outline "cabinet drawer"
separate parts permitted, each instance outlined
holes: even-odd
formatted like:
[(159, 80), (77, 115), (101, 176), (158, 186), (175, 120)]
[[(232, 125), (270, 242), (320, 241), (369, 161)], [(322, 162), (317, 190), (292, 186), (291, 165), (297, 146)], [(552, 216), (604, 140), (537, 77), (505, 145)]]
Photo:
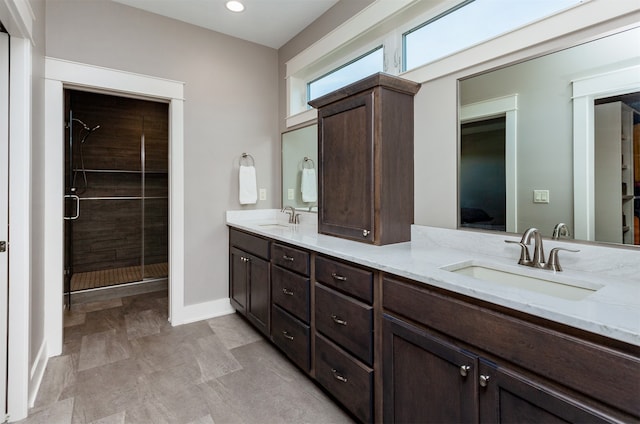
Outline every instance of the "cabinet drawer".
[(309, 269), (310, 255), (308, 252), (288, 246), (276, 243), (272, 243), (272, 263), (307, 276), (308, 276), (310, 271)]
[(317, 334), (315, 347), (316, 369), (316, 379), (323, 386), (340, 402), (359, 419), (365, 423), (372, 422), (373, 378), (373, 370), (358, 361), (329, 341)]
[(229, 242), (231, 246), (237, 247), (247, 252), (268, 260), (270, 256), (270, 241), (259, 237), (230, 228), (229, 231)]
[(310, 371), (310, 328), (292, 316), (276, 305), (272, 305), (272, 317), (271, 336), (274, 343), (296, 364), (306, 372)]
[(373, 311), (372, 307), (321, 285), (315, 284), (315, 315), (316, 329), (364, 362), (371, 366), (373, 359)]
[(322, 257), (317, 257), (315, 262), (316, 266), (315, 275), (318, 282), (354, 296), (370, 304), (373, 302), (373, 272)]
[(309, 323), (310, 280), (306, 277), (294, 273), (281, 268), (277, 266), (272, 266), (272, 302), (277, 304), (305, 323)]

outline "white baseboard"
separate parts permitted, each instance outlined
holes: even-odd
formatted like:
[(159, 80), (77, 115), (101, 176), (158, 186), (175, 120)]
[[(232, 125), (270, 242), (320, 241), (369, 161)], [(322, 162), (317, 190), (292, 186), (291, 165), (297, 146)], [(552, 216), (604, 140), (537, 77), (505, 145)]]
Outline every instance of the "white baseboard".
[(29, 407), (33, 407), (41, 384), (48, 361), (47, 348), (46, 340), (43, 341), (31, 367), (29, 378), (29, 384), (28, 403)]
[(178, 313), (174, 313), (171, 322), (173, 326), (181, 325), (230, 314), (235, 312), (235, 309), (231, 306), (229, 298), (223, 298), (215, 300), (191, 305), (183, 306)]

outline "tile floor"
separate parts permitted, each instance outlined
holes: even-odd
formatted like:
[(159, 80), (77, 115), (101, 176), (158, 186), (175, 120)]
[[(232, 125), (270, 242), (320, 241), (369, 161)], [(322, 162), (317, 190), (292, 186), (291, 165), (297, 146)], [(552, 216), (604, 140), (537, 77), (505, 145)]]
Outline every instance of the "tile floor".
[(232, 423), (351, 423), (352, 419), (296, 368), (271, 344), (236, 314), (174, 327), (167, 322), (168, 299), (166, 290), (74, 305), (73, 312), (66, 314), (63, 354), (50, 359), (34, 407), (22, 424), (139, 423), (191, 423), (195, 424)]

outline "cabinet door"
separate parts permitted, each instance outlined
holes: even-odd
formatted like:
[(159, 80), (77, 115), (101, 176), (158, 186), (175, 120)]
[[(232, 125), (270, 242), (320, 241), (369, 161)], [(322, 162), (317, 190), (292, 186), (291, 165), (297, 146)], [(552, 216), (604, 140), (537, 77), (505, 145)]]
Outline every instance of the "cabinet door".
[(322, 108), (319, 113), (319, 232), (364, 241), (373, 242), (374, 228), (374, 174), (372, 106), (373, 102), (373, 92), (367, 92)]
[(235, 309), (242, 314), (246, 314), (247, 298), (247, 254), (241, 250), (231, 247), (230, 250), (230, 275), (229, 284), (230, 282), (229, 292), (231, 302)]
[(248, 296), (247, 317), (256, 327), (266, 335), (269, 336), (270, 286), (270, 266), (269, 262), (251, 255), (246, 255), (247, 259), (248, 276), (247, 280), (248, 292)]
[(383, 326), (383, 422), (388, 423), (469, 423), (478, 421), (478, 406), (477, 401), (478, 389), (478, 357), (435, 337), (418, 328), (390, 316), (384, 314)]
[(515, 372), (497, 366), (485, 360), (480, 360), (479, 370), (480, 400), (480, 408), (481, 422), (521, 423), (525, 424), (550, 423), (598, 423), (613, 422), (604, 416), (564, 395), (550, 389)]

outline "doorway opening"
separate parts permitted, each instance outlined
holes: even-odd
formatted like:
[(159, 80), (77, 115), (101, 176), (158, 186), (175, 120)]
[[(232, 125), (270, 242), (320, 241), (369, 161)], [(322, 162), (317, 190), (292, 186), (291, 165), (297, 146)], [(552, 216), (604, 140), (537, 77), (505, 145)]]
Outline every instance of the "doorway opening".
[(595, 226), (595, 240), (600, 241), (636, 245), (640, 245), (640, 92), (633, 92), (594, 100), (594, 134)]
[(506, 231), (507, 199), (506, 160), (506, 116), (486, 119), (461, 124), (459, 184), (460, 223), (460, 227), (479, 228), (501, 231)]
[(69, 89), (64, 89), (65, 109), (65, 229), (64, 244), (65, 303), (70, 309), (73, 297), (115, 286), (163, 282), (166, 286), (168, 275), (169, 204), (168, 189), (169, 103)]

